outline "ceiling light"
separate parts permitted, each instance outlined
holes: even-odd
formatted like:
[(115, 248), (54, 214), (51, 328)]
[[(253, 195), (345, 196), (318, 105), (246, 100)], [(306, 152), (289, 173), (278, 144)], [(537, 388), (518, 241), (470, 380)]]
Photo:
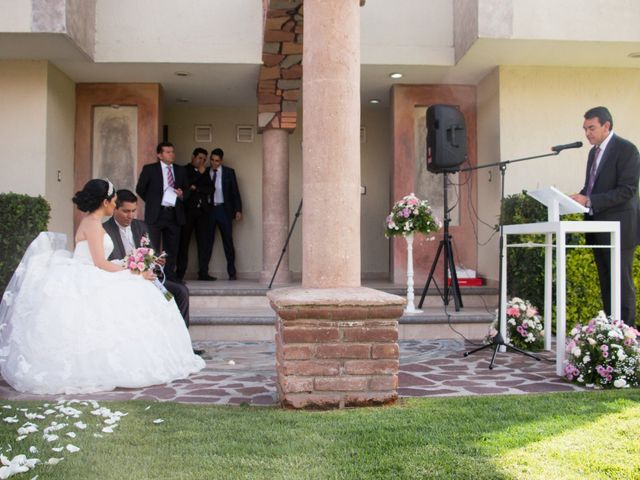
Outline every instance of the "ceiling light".
[(371, 104), (379, 104), (380, 102), (380, 100), (378, 99), (370, 99), (369, 102)]
[(181, 77), (186, 77), (191, 76), (191, 73), (187, 71), (178, 71), (174, 72), (174, 75)]
[(403, 77), (403, 74), (398, 72), (393, 72), (395, 73), (391, 73), (389, 76), (394, 79), (399, 79)]
[(633, 58), (640, 58), (640, 52), (633, 52), (629, 54), (628, 53), (628, 57)]

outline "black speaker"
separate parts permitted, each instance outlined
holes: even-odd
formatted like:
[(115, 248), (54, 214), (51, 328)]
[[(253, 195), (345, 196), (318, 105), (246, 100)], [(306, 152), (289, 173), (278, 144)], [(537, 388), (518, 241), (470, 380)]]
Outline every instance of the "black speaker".
[(437, 104), (429, 107), (426, 114), (427, 132), (427, 170), (434, 173), (455, 172), (459, 171), (460, 167), (467, 159), (467, 140), (465, 123), (463, 115), (456, 106)]

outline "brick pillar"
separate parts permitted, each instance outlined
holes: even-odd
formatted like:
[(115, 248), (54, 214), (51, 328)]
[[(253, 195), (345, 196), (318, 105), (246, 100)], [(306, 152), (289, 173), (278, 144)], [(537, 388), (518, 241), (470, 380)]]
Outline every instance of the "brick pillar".
[[(260, 282), (267, 285), (272, 277), (288, 234), (289, 226), (289, 132), (284, 129), (269, 128), (264, 130), (263, 137), (262, 205), (263, 231), (263, 265)], [(284, 255), (274, 281), (276, 283), (287, 283), (291, 281), (291, 273), (289, 269), (288, 250)]]
[(398, 319), (402, 313), (405, 302), (403, 298), (366, 288), (305, 290), (297, 288), (286, 288), (267, 293), (277, 314), (276, 335), (277, 386), (280, 401), (283, 406), (293, 408), (340, 408), (354, 406), (377, 405), (393, 402), (397, 399), (399, 360), (398, 333)]

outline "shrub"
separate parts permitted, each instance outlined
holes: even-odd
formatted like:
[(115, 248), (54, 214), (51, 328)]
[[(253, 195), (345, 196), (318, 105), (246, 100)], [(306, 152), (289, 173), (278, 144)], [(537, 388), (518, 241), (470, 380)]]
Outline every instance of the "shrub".
[[(584, 248), (568, 248), (567, 252), (566, 271), (567, 278), (566, 323), (568, 332), (576, 325), (594, 317), (597, 312), (603, 309), (600, 293), (600, 288), (597, 271), (591, 250)], [(507, 292), (509, 297), (527, 298), (533, 305), (544, 306), (544, 248), (508, 248), (507, 253)], [(547, 220), (547, 208), (524, 192), (509, 196), (505, 199), (502, 222), (506, 225), (510, 224), (533, 223)], [(545, 239), (544, 235), (509, 235), (509, 243), (544, 243)], [(640, 250), (636, 250), (633, 269), (636, 288), (640, 288)], [(567, 238), (567, 244), (585, 245), (584, 234), (569, 234)], [(584, 218), (580, 214), (562, 216), (563, 221), (578, 221)], [(553, 294), (555, 306), (555, 283), (554, 281)], [(636, 318), (640, 318), (640, 312)]]
[(50, 215), (50, 206), (44, 198), (12, 193), (0, 193), (0, 292), (4, 293), (6, 287), (22, 256), (33, 239), (42, 231), (46, 230)]

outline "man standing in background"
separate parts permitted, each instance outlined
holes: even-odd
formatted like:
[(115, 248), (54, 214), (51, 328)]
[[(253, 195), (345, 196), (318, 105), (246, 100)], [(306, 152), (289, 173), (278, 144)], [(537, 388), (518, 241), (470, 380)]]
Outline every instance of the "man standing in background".
[(208, 263), (210, 258), (207, 254), (210, 233), (209, 224), (209, 217), (211, 213), (212, 203), (213, 185), (209, 177), (204, 175), (206, 170), (207, 152), (204, 148), (196, 148), (193, 152), (190, 164), (185, 167), (189, 192), (189, 196), (185, 203), (185, 222), (181, 230), (180, 244), (177, 262), (177, 277), (182, 280), (188, 268), (188, 255), (191, 237), (195, 229), (198, 260), (198, 279), (212, 281), (217, 279), (208, 274)]
[[(640, 242), (640, 212), (638, 192), (638, 186), (640, 178), (640, 158), (638, 150), (631, 142), (616, 135), (613, 131), (613, 119), (607, 108), (600, 106), (588, 110), (584, 115), (583, 129), (588, 140), (593, 147), (589, 153), (584, 186), (580, 192), (570, 197), (589, 209), (585, 216), (585, 220), (598, 221), (620, 221), (621, 253), (621, 319), (631, 326), (635, 326), (636, 308), (636, 295), (632, 272), (632, 268), (636, 247)], [(611, 255), (608, 249), (594, 247), (593, 252), (598, 272), (604, 309), (607, 315), (611, 315)], [(585, 238), (590, 245), (608, 245), (610, 242), (608, 233), (588, 233)]]
[(157, 147), (156, 153), (158, 161), (144, 166), (140, 174), (136, 188), (136, 194), (145, 201), (145, 222), (148, 226), (151, 243), (167, 253), (165, 272), (167, 280), (178, 281), (175, 274), (176, 259), (179, 247), (180, 235), (180, 228), (185, 222), (183, 195), (188, 194), (186, 178), (183, 166), (174, 165), (175, 157), (174, 145), (168, 142), (162, 142)]
[(235, 264), (235, 252), (232, 235), (232, 222), (242, 220), (242, 205), (241, 198), (234, 169), (222, 165), (224, 154), (223, 149), (217, 148), (211, 152), (210, 161), (210, 166), (205, 173), (213, 183), (214, 191), (212, 198), (213, 207), (210, 217), (209, 243), (207, 250), (207, 259), (211, 258), (216, 227), (220, 230), (225, 255), (227, 263), (227, 270), (230, 280), (237, 280), (237, 274)]

